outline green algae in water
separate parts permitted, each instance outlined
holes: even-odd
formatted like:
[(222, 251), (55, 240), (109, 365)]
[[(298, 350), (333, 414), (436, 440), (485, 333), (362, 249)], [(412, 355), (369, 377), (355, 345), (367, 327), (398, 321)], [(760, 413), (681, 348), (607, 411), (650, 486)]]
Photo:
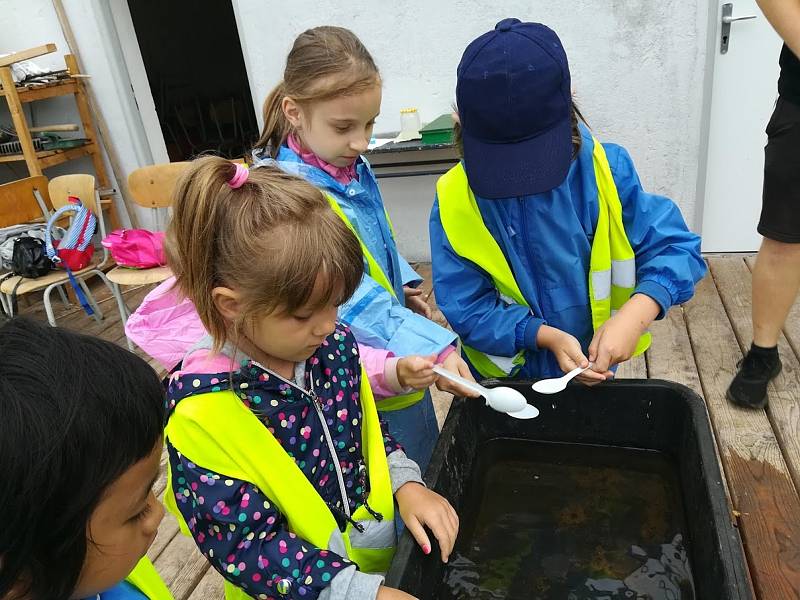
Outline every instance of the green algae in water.
[(439, 600), (591, 600), (692, 600), (694, 595), (685, 536), (687, 532), (677, 472), (667, 457), (657, 452), (587, 445), (492, 439), (479, 449), (472, 486), (461, 514), (461, 531), (438, 594)]

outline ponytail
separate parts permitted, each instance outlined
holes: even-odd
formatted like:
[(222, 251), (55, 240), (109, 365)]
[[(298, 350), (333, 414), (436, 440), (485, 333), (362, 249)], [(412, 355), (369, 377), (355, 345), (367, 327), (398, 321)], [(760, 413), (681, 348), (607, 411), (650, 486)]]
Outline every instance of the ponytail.
[(271, 158), (276, 158), (279, 148), (285, 141), (291, 130), (291, 126), (283, 113), (282, 102), (286, 94), (286, 86), (282, 80), (272, 91), (266, 99), (263, 106), (263, 114), (264, 126), (259, 139), (256, 144), (256, 148), (264, 148)]
[(173, 214), (167, 233), (166, 251), (168, 263), (176, 278), (177, 284), (184, 294), (191, 298), (200, 317), (209, 334), (216, 340), (225, 338), (226, 325), (222, 316), (213, 305), (212, 289), (222, 284), (215, 272), (215, 255), (216, 246), (213, 240), (223, 231), (224, 204), (230, 201), (234, 191), (226, 184), (236, 173), (236, 165), (220, 157), (206, 156), (195, 160), (176, 184)]
[[(333, 211), (321, 191), (302, 179), (284, 172), (274, 165), (250, 169), (244, 182), (233, 163), (219, 157), (207, 156), (194, 160), (176, 185), (173, 215), (167, 233), (166, 248), (168, 263), (175, 276), (178, 289), (193, 302), (200, 318), (218, 350), (232, 337), (234, 343), (245, 320), (255, 315), (266, 315), (278, 310), (291, 313), (315, 299), (315, 308), (330, 302), (339, 305), (353, 294), (363, 275), (363, 261), (360, 245), (354, 234)], [(212, 292), (217, 286), (235, 290), (239, 297), (239, 318), (231, 323), (218, 311)], [(322, 287), (318, 286), (320, 275), (324, 278)]]

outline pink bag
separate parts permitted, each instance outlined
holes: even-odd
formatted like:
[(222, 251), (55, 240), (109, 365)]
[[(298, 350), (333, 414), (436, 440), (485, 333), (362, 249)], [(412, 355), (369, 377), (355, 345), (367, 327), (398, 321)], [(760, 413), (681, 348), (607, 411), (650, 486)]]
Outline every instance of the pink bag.
[(171, 277), (149, 292), (136, 311), (130, 316), (125, 325), (125, 332), (128, 338), (136, 344), (150, 356), (154, 358), (168, 371), (181, 361), (192, 346), (207, 334), (191, 300), (181, 297), (175, 283), (175, 278)]
[(164, 240), (165, 234), (161, 232), (154, 232), (143, 229), (122, 229), (114, 231), (101, 241), (102, 245), (107, 248), (118, 265), (131, 268), (145, 269), (166, 265), (166, 260), (164, 249)]

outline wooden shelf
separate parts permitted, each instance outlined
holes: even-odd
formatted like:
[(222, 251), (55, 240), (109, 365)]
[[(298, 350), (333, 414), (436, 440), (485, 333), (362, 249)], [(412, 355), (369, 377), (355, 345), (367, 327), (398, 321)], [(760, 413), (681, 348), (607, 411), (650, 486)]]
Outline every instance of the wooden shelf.
[[(27, 103), (49, 98), (78, 93), (77, 81), (73, 78), (69, 78), (46, 84), (37, 84), (15, 88), (18, 98), (21, 103)], [(4, 89), (0, 89), (0, 95), (4, 96), (8, 94)]]
[[(94, 167), (97, 188), (101, 190), (109, 189), (110, 185), (103, 160), (99, 139), (96, 133), (90, 106), (87, 96), (84, 79), (89, 76), (81, 74), (75, 56), (68, 54), (64, 56), (67, 76), (48, 83), (30, 83), (29, 85), (17, 86), (13, 80), (13, 76), (9, 66), (0, 66), (0, 94), (8, 105), (9, 111), (21, 148), (21, 152), (13, 155), (0, 155), (0, 163), (25, 162), (30, 177), (42, 176), (44, 169), (86, 156), (90, 157)], [(71, 148), (36, 151), (23, 104), (60, 96), (73, 96), (79, 114), (84, 136), (87, 140), (83, 145)], [(24, 52), (33, 56), (54, 51), (56, 46), (51, 44), (31, 49)], [(111, 227), (116, 230), (120, 226), (113, 202), (104, 203), (110, 210)]]
[[(77, 158), (84, 156), (89, 156), (95, 152), (94, 144), (91, 141), (81, 146), (69, 149), (49, 150), (36, 151), (36, 155), (43, 169), (49, 167)], [(10, 155), (0, 155), (0, 163), (25, 161), (25, 157), (22, 153)]]

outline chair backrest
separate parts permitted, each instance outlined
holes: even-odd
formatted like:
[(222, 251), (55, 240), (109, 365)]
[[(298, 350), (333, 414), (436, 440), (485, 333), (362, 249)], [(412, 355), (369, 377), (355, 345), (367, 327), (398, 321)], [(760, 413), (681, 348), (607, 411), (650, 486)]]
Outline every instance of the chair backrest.
[(173, 202), (173, 192), (178, 179), (188, 166), (190, 162), (176, 162), (142, 167), (132, 172), (128, 177), (128, 186), (133, 201), (138, 205), (148, 208), (166, 208), (171, 206)]
[[(95, 177), (87, 174), (71, 174), (57, 177), (50, 180), (48, 188), (53, 207), (57, 209), (69, 203), (68, 197), (73, 196), (78, 197), (81, 201), (97, 218), (99, 239), (106, 238), (106, 231), (103, 213), (99, 203), (99, 195), (95, 188)], [(102, 261), (97, 265), (98, 269), (103, 267), (109, 259), (109, 254), (105, 246), (101, 246), (103, 255)]]
[(95, 189), (95, 180), (94, 176), (86, 174), (70, 174), (51, 179), (49, 183), (49, 192), (51, 201), (54, 208), (57, 209), (67, 204), (69, 196), (75, 196), (79, 198), (83, 204), (99, 218)]
[(48, 179), (44, 176), (35, 176), (0, 185), (0, 227), (6, 227), (18, 224), (46, 219), (38, 202), (35, 195), (37, 190), (48, 211), (52, 209), (48, 189)]

